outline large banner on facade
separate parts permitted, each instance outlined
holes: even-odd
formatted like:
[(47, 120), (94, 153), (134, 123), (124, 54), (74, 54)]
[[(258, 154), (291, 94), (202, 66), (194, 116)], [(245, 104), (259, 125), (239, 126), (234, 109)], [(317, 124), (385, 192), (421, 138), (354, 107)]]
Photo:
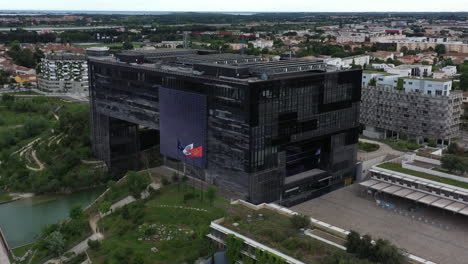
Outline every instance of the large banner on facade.
[(160, 88), (159, 93), (160, 129), (160, 152), (164, 155), (184, 162), (200, 168), (206, 168), (206, 145), (207, 123), (207, 100), (206, 95), (177, 90), (176, 89)]

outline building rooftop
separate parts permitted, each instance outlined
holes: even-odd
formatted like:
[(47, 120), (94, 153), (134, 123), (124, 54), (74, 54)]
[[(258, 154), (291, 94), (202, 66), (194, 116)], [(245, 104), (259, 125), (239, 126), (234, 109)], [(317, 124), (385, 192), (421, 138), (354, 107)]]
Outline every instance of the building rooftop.
[(273, 61), (266, 61), (264, 58), (255, 56), (234, 54), (221, 54), (210, 51), (183, 49), (155, 49), (157, 50), (135, 51), (127, 51), (119, 54), (115, 57), (90, 58), (89, 60), (110, 64), (129, 65), (130, 67), (141, 68), (148, 70), (170, 72), (201, 77), (214, 78), (239, 82), (248, 82), (265, 80), (300, 74), (315, 72), (327, 72), (327, 66), (322, 59), (311, 60), (297, 59)]

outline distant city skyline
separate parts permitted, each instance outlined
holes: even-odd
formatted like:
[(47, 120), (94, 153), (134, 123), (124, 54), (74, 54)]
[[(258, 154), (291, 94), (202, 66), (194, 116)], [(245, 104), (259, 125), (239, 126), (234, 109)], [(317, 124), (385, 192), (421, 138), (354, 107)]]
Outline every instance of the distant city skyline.
[(51, 0), (35, 0), (9, 1), (3, 0), (1, 10), (48, 10), (99, 11), (183, 11), (206, 12), (461, 12), (468, 11), (468, 7), (465, 0), (428, 1), (422, 0), (409, 1), (405, 0), (396, 0), (383, 2), (372, 0), (330, 0), (326, 1), (310, 0), (298, 0), (282, 1), (274, 0), (266, 2), (245, 0), (229, 1), (197, 0), (162, 1), (158, 0), (154, 1), (142, 0), (125, 1), (119, 0), (89, 0), (73, 1)]

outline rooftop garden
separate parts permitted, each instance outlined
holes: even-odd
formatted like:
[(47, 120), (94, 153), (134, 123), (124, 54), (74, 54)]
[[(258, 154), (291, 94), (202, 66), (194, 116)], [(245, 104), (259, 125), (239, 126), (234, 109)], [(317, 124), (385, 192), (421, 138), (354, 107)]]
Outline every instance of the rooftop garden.
[[(398, 249), (386, 241), (380, 241), (387, 246), (385, 247), (401, 261), (399, 262), (391, 262), (391, 258), (387, 256), (380, 260), (371, 250), (381, 250), (368, 245), (369, 249), (366, 253), (362, 252), (359, 253), (355, 245), (360, 243), (353, 240), (349, 244), (346, 237), (341, 237), (334, 235), (329, 231), (324, 229), (320, 230), (310, 225), (310, 221), (308, 217), (298, 215), (291, 217), (266, 209), (255, 211), (242, 205), (231, 205), (227, 210), (227, 215), (221, 225), (258, 242), (305, 263), (312, 264), (319, 263), (323, 264), (342, 263), (354, 263), (358, 264), (377, 263), (405, 263)], [(341, 245), (352, 246), (350, 252), (347, 252), (318, 240), (304, 234), (304, 229), (311, 228), (313, 233)], [(268, 252), (269, 260), (264, 262), (265, 254), (258, 250), (255, 253), (258, 263), (286, 263), (278, 256), (273, 256)], [(227, 241), (228, 249), (232, 243), (232, 236), (228, 236)], [(240, 254), (233, 254), (229, 248), (227, 256), (237, 256), (238, 259)], [(244, 263), (251, 263), (248, 259), (243, 258)]]
[(388, 162), (378, 165), (378, 167), (410, 175), (442, 183), (462, 188), (468, 189), (468, 183), (463, 182), (437, 176), (422, 172), (420, 172), (404, 168), (403, 169), (401, 164), (394, 163)]

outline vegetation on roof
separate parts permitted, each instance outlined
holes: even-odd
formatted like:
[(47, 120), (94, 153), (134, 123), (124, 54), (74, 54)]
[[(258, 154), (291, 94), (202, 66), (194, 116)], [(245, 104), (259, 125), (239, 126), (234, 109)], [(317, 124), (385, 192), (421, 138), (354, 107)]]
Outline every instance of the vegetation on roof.
[(391, 163), (392, 162), (389, 162), (378, 165), (377, 167), (394, 171), (422, 178), (429, 180), (458, 187), (468, 189), (468, 183), (441, 177), (422, 172), (420, 172), (404, 168), (403, 168), (401, 164)]

